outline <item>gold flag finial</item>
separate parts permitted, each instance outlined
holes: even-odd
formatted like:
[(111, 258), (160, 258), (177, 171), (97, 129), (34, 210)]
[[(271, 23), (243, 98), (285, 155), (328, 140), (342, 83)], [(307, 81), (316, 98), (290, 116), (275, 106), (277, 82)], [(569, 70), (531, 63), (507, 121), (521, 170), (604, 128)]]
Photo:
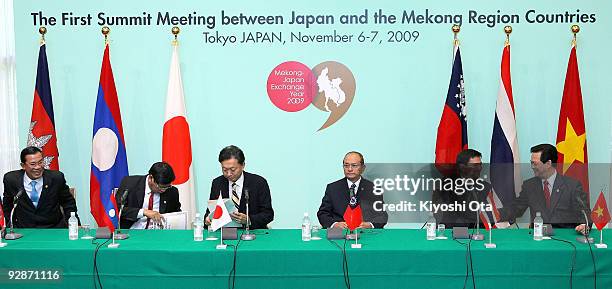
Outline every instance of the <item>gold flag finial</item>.
[(452, 30), (454, 34), (454, 45), (458, 46), (459, 45), (458, 34), (460, 31), (460, 25), (456, 24), (455, 23), (452, 27)]
[(39, 29), (39, 32), (41, 35), (40, 43), (41, 45), (45, 43), (45, 35), (47, 32), (47, 28), (45, 26), (41, 26)]
[(104, 26), (101, 30), (101, 31), (104, 36), (105, 40), (105, 44), (109, 44), (108, 35), (110, 32), (110, 28), (108, 26)]
[(573, 36), (572, 45), (575, 46), (576, 44), (576, 36), (579, 31), (580, 31), (580, 27), (577, 25), (572, 25), (571, 28), (571, 32), (572, 30)]
[(178, 45), (178, 35), (180, 32), (180, 28), (177, 26), (173, 26), (175, 27), (172, 27), (171, 31), (174, 36), (174, 40), (172, 42), (173, 45)]
[(506, 34), (506, 39), (505, 44), (506, 46), (510, 44), (509, 39), (509, 37), (512, 32), (512, 27), (508, 25), (504, 27), (504, 31)]

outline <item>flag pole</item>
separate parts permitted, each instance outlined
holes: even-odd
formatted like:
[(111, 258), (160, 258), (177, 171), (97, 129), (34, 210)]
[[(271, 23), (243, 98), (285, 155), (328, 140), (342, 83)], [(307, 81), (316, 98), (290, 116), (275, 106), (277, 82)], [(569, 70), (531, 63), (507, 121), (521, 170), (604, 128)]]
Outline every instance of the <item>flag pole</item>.
[(105, 45), (108, 45), (110, 42), (108, 38), (108, 34), (110, 33), (110, 28), (108, 26), (104, 26), (101, 30), (101, 31), (104, 36)]
[(39, 29), (39, 33), (41, 34), (40, 45), (44, 45), (46, 43), (45, 39), (45, 35), (47, 32), (47, 28), (45, 26), (41, 26)]
[(455, 23), (452, 27), (452, 30), (454, 34), (453, 48), (452, 55), (452, 59), (454, 63), (455, 54), (456, 50), (459, 46), (460, 43), (458, 38), (458, 34), (460, 31), (460, 25), (456, 24)]
[(573, 32), (572, 46), (574, 46), (575, 48), (577, 41), (577, 34), (580, 30), (580, 27), (577, 25), (572, 25), (571, 28), (572, 34)]
[(177, 26), (173, 26), (175, 27), (172, 27), (171, 31), (174, 36), (174, 40), (172, 40), (172, 46), (178, 46), (178, 35), (180, 32), (180, 28)]
[(504, 27), (504, 31), (506, 34), (506, 38), (505, 45), (506, 47), (510, 45), (510, 39), (509, 41), (510, 33), (511, 35), (513, 29), (511, 28), (513, 27), (509, 26), (510, 25)]

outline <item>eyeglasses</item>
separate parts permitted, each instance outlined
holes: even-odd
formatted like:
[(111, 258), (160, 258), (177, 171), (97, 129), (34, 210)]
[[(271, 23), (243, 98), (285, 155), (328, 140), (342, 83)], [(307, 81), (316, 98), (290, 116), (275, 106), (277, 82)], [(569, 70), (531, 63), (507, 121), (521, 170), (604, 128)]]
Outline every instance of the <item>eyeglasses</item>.
[(163, 185), (162, 185), (155, 183), (155, 184), (158, 188), (159, 190), (164, 191), (170, 188), (171, 187), (173, 186), (171, 184)]
[(350, 168), (355, 169), (362, 167), (361, 166), (361, 164), (349, 164), (345, 163), (344, 165), (343, 163), (343, 168), (346, 169)]

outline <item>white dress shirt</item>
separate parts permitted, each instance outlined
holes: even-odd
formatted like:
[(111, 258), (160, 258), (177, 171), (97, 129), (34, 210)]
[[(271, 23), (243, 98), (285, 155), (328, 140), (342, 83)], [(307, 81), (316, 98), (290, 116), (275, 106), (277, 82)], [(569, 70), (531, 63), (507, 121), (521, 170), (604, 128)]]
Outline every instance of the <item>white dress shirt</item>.
[[(144, 214), (144, 210), (149, 208), (149, 199), (152, 192), (148, 185), (148, 182), (145, 182), (145, 188), (143, 206), (139, 211), (137, 217), (139, 220), (134, 223), (129, 229), (145, 229), (148, 218)], [(153, 210), (159, 212), (160, 200), (160, 193), (154, 193), (153, 202)], [(147, 181), (148, 179), (150, 177), (147, 177)]]
[[(24, 173), (24, 184), (23, 182), (24, 189), (30, 199), (32, 198), (32, 187), (31, 183), (32, 181), (36, 181), (37, 182), (35, 186), (35, 188), (39, 195), (39, 201), (42, 196), (43, 180), (43, 178), (41, 177), (37, 179), (33, 180), (28, 177), (27, 173)], [(37, 206), (37, 203), (35, 203), (34, 206)]]

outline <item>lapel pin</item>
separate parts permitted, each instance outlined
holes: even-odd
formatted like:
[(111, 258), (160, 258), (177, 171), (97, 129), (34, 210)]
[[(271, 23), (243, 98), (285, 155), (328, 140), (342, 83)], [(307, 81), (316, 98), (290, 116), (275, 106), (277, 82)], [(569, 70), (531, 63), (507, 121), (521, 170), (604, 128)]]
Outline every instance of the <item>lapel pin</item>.
[(45, 189), (49, 188), (48, 187), (48, 185), (45, 185)]

